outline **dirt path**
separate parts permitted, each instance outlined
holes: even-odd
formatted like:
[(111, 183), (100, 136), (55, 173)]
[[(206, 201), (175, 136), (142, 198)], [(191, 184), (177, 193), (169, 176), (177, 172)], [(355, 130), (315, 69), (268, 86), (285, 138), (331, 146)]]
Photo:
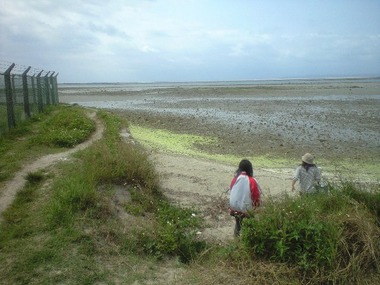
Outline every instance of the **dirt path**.
[(94, 120), (96, 124), (96, 130), (94, 134), (86, 141), (67, 151), (55, 154), (46, 155), (38, 159), (32, 163), (24, 166), (19, 172), (17, 172), (13, 179), (6, 184), (1, 196), (0, 197), (0, 223), (2, 220), (2, 214), (11, 204), (15, 198), (18, 191), (22, 189), (25, 185), (26, 181), (25, 177), (26, 177), (28, 173), (32, 173), (45, 168), (51, 166), (60, 161), (67, 159), (71, 154), (75, 152), (83, 149), (87, 147), (97, 140), (101, 138), (104, 130), (104, 126), (96, 117), (96, 113), (94, 112), (88, 114), (90, 118)]

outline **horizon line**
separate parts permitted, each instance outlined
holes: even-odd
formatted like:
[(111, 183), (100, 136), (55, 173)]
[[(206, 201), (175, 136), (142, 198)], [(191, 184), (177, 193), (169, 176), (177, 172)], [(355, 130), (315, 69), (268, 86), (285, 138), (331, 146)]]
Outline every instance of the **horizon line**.
[(351, 80), (376, 79), (380, 79), (380, 75), (378, 76), (349, 76), (341, 77), (337, 76), (331, 77), (296, 77), (280, 78), (258, 79), (246, 79), (224, 80), (210, 80), (176, 81), (127, 81), (101, 82), (103, 81), (95, 82), (63, 82), (57, 84), (177, 84), (202, 83), (235, 82), (248, 82), (271, 81), (285, 81), (308, 80), (312, 81), (327, 80)]

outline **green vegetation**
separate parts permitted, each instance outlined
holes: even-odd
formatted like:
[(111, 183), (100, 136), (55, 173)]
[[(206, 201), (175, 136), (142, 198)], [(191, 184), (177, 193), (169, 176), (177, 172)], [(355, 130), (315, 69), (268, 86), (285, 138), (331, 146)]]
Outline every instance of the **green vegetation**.
[(41, 123), (39, 132), (32, 140), (34, 144), (41, 144), (54, 147), (71, 147), (84, 141), (95, 129), (94, 122), (88, 117), (83, 115), (83, 110), (75, 108), (69, 108), (67, 109), (63, 109), (59, 112), (54, 113), (48, 118)]
[[(227, 244), (215, 244), (202, 240), (195, 234), (202, 229), (203, 221), (195, 209), (184, 209), (170, 204), (159, 189), (159, 178), (145, 151), (139, 145), (123, 141), (120, 136), (120, 130), (127, 127), (127, 122), (110, 113), (98, 111), (96, 116), (105, 126), (103, 137), (84, 150), (78, 152), (69, 159), (61, 162), (56, 167), (28, 174), (26, 187), (19, 192), (14, 202), (3, 214), (3, 220), (0, 226), (0, 264), (0, 279), (5, 284), (134, 284), (137, 280), (144, 284), (378, 284), (380, 280), (380, 215), (380, 191), (377, 185), (363, 189), (351, 183), (331, 186), (328, 194), (298, 197), (279, 197), (269, 200), (260, 212), (243, 221), (242, 237)], [(95, 125), (87, 120), (86, 110), (77, 107), (59, 106), (33, 120), (24, 128), (2, 139), (1, 166), (16, 172), (22, 162), (42, 154), (57, 151), (57, 146), (72, 146), (88, 137)], [(10, 179), (11, 175), (3, 175), (3, 180)]]
[[(285, 197), (269, 204), (259, 219), (249, 219), (245, 221), (242, 236), (242, 241), (248, 251), (259, 257), (278, 262), (284, 262), (296, 265), (306, 273), (310, 273), (314, 278), (317, 273), (322, 275), (328, 273), (335, 273), (337, 278), (345, 277), (351, 280), (356, 279), (359, 272), (369, 272), (380, 270), (377, 261), (380, 257), (380, 231), (376, 225), (380, 220), (380, 215), (377, 216), (372, 204), (361, 203), (362, 191), (353, 190), (359, 196), (353, 197), (347, 190), (347, 185), (336, 188), (332, 188), (329, 194), (324, 193), (297, 198)], [(368, 201), (379, 200), (380, 192), (367, 192), (363, 195), (371, 197)], [(352, 271), (353, 267), (359, 271)], [(369, 214), (373, 209), (373, 215)]]
[[(167, 256), (178, 256), (179, 260), (184, 263), (188, 263), (196, 258), (198, 254), (206, 248), (206, 242), (195, 239), (196, 231), (201, 227), (201, 219), (195, 216), (194, 210), (178, 208), (163, 200), (160, 200), (154, 210), (154, 219), (152, 219), (153, 224), (147, 229), (137, 231), (132, 235), (126, 239), (125, 250), (136, 253), (141, 253), (150, 255), (160, 260), (164, 259)], [(145, 203), (147, 199), (132, 199), (130, 203)]]
[[(7, 112), (7, 108), (6, 104), (4, 104), (0, 103), (0, 136), (9, 132), (8, 121)], [(22, 104), (16, 104), (14, 107), (14, 113), (16, 124), (16, 125), (23, 124), (24, 116), (25, 118), (24, 112), (24, 108)]]
[[(0, 277), (5, 283), (28, 284), (47, 284), (63, 282), (74, 284), (91, 284), (96, 281), (107, 280), (112, 283), (116, 281), (113, 270), (103, 267), (104, 259), (137, 259), (142, 254), (148, 259), (144, 264), (169, 256), (178, 256), (181, 261), (188, 262), (201, 250), (205, 248), (205, 243), (194, 239), (194, 232), (200, 225), (200, 220), (191, 215), (190, 210), (180, 209), (169, 204), (157, 188), (158, 178), (151, 163), (142, 149), (135, 145), (123, 142), (119, 136), (119, 131), (127, 123), (107, 113), (100, 113), (101, 120), (107, 125), (103, 138), (85, 150), (77, 153), (72, 160), (61, 163), (54, 173), (32, 173), (27, 176), (28, 184), (24, 190), (18, 193), (16, 201), (5, 211), (0, 230), (0, 239), (1, 263), (10, 265), (0, 268)], [(124, 205), (126, 214), (131, 204), (141, 209), (137, 216), (129, 215), (127, 220), (121, 220), (115, 207), (115, 188), (121, 188), (125, 196), (129, 190), (133, 199)], [(43, 120), (40, 126), (45, 126), (47, 121), (53, 129), (64, 120), (74, 117), (64, 108), (52, 113)], [(41, 143), (35, 137), (44, 138), (44, 127), (32, 135), (31, 141)], [(57, 113), (64, 113), (68, 117), (55, 120)]]
[(86, 140), (95, 128), (94, 122), (86, 116), (86, 111), (78, 107), (60, 106), (52, 106), (46, 109), (45, 113), (39, 113), (31, 117), (31, 120), (21, 121), (16, 128), (5, 134), (0, 136), (0, 185), (13, 176), (16, 171), (20, 170), (23, 163), (31, 161), (43, 154), (53, 153), (61, 151), (65, 147), (70, 147)]
[[(134, 137), (146, 147), (179, 154), (184, 155), (204, 158), (228, 164), (235, 165), (241, 160), (241, 156), (229, 153), (220, 154), (210, 151), (222, 143), (215, 137), (177, 133), (164, 129), (152, 127), (146, 127), (138, 125), (131, 125), (130, 129)], [(353, 180), (358, 177), (364, 180), (370, 180), (377, 179), (380, 175), (380, 169), (376, 160), (355, 162), (342, 158), (338, 161), (332, 161), (331, 158), (320, 158), (317, 163), (322, 165), (325, 172), (333, 173), (340, 176)], [(291, 165), (295, 166), (300, 163), (299, 158), (291, 157), (287, 155), (280, 157), (267, 154), (268, 155), (257, 155), (247, 158), (254, 162), (254, 168), (269, 168), (276, 169), (287, 168)]]
[[(222, 155), (200, 150), (199, 146), (214, 145), (219, 143), (217, 139), (218, 138), (186, 134), (179, 134), (161, 129), (154, 129), (133, 125), (129, 127), (134, 137), (144, 145), (144, 146), (184, 155), (192, 156), (215, 160), (224, 163), (235, 165), (241, 160), (241, 157), (236, 155), (226, 154)], [(255, 162), (255, 167), (259, 168), (262, 167), (272, 167), (280, 165), (288, 165), (290, 164), (283, 159), (277, 158), (268, 158), (265, 156), (257, 156), (253, 159)]]

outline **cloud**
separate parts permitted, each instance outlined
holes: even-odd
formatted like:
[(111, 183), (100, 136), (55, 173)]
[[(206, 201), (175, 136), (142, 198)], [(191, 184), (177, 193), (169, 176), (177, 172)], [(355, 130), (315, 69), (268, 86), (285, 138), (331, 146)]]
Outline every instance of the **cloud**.
[(108, 81), (203, 80), (302, 76), (308, 74), (320, 75), (327, 74), (380, 74), (380, 21), (377, 12), (380, 4), (373, 1), (349, 2), (331, 1), (290, 1), (222, 1), (218, 2), (203, 0), (183, 1), (179, 0), (133, 1), (124, 0), (99, 1), (2, 0), (0, 6), (0, 58), (38, 67), (42, 67), (60, 71), (60, 78), (64, 81)]

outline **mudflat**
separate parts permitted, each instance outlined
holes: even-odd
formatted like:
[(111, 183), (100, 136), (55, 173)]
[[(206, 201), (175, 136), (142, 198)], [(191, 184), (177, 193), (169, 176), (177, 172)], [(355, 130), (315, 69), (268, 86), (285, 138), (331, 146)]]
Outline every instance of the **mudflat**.
[(223, 155), (232, 154), (242, 157), (265, 156), (270, 163), (271, 158), (279, 158), (285, 161), (298, 159), (306, 152), (313, 153), (318, 161), (359, 166), (365, 164), (364, 168), (373, 168), (380, 165), (380, 79), (347, 79), (343, 80), (280, 81), (276, 83), (250, 84), (179, 85), (131, 89), (122, 85), (59, 86), (59, 101), (66, 103), (77, 103), (81, 105), (111, 109), (125, 117), (133, 124), (154, 128), (165, 129), (176, 132), (210, 136), (217, 139), (217, 143), (210, 145), (199, 145), (200, 150)]
[[(313, 153), (324, 177), (340, 179), (342, 169), (355, 180), (374, 183), (377, 188), (380, 177), (380, 80), (371, 81), (355, 80), (332, 80), (308, 82), (243, 85), (230, 86), (226, 85), (210, 86), (205, 85), (149, 86), (100, 85), (59, 87), (60, 102), (85, 106), (109, 109), (128, 119), (131, 125), (146, 127), (159, 134), (159, 130), (167, 130), (174, 133), (206, 136), (215, 138), (211, 144), (196, 144), (196, 148), (201, 152), (223, 155), (234, 155), (236, 160), (229, 163), (185, 155), (155, 148), (149, 152), (160, 177), (160, 186), (164, 194), (173, 202), (180, 205), (193, 207), (205, 218), (206, 226), (201, 234), (203, 238), (225, 242), (233, 238), (234, 219), (228, 214), (228, 188), (240, 158), (250, 158), (254, 166), (254, 174), (263, 189), (262, 198), (263, 206), (271, 196), (286, 194), (296, 195), (297, 191), (291, 192), (291, 183), (293, 172), (305, 152)], [(122, 133), (120, 137), (130, 137)]]

